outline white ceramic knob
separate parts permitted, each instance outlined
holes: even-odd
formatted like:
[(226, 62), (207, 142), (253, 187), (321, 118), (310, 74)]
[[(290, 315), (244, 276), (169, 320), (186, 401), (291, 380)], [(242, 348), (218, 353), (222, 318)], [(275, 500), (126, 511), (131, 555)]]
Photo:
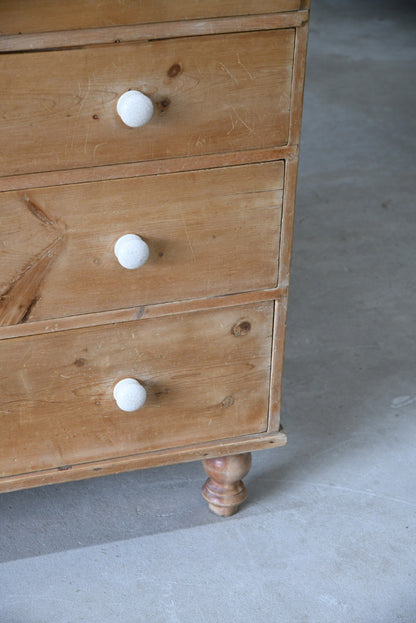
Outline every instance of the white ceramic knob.
[(139, 127), (144, 125), (149, 122), (153, 115), (154, 109), (153, 104), (150, 98), (139, 91), (131, 90), (122, 94), (118, 100), (117, 105), (117, 112), (124, 124), (130, 127)]
[(113, 395), (117, 405), (122, 411), (129, 412), (135, 411), (141, 408), (146, 403), (146, 390), (135, 378), (126, 378), (119, 381), (115, 386), (113, 391)]
[(146, 242), (139, 236), (135, 234), (126, 234), (118, 239), (114, 247), (114, 252), (121, 266), (127, 269), (135, 269), (145, 264), (149, 257), (149, 248)]

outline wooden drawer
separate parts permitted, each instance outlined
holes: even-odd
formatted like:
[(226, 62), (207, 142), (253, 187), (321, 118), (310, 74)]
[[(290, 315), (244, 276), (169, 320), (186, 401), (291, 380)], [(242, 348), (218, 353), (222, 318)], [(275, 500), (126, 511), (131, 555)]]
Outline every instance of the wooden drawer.
[[(266, 431), (270, 377), (270, 343), (273, 319), (273, 302), (124, 323), (0, 341), (1, 360), (0, 393), (2, 397), (0, 449), (0, 475), (4, 476), (118, 457)], [(128, 413), (118, 409), (113, 397), (113, 386), (123, 377), (132, 377), (141, 382), (147, 391), (147, 401), (140, 410)]]
[[(169, 301), (228, 294), (276, 286), (284, 167), (282, 161), (217, 169), (11, 192), (0, 194), (0, 325), (5, 326), (31, 320), (39, 320)], [(123, 268), (114, 255), (114, 245), (121, 236), (132, 233), (140, 236), (150, 248), (149, 258), (145, 264), (134, 270)]]
[[(205, 154), (284, 145), (288, 139), (290, 101), (295, 29), (278, 30), (195, 37), (68, 50), (7, 54), (0, 56), (0, 80), (3, 87), (0, 101), (0, 176), (9, 175)], [(155, 106), (155, 112), (150, 122), (140, 128), (130, 128), (123, 124), (116, 111), (117, 99), (129, 89), (142, 91), (151, 98)]]
[[(230, 516), (246, 496), (241, 479), (250, 467), (250, 451), (287, 443), (280, 425), (281, 380), (309, 6), (309, 0), (65, 0), (0, 0), (0, 492), (200, 458), (209, 477), (202, 492), (214, 513)], [(124, 380), (147, 400), (130, 408), (116, 392)], [(122, 259), (125, 236), (139, 246)]]
[(299, 0), (211, 0), (207, 2), (195, 2), (195, 0), (154, 0), (114, 2), (114, 0), (67, 0), (61, 3), (54, 0), (36, 0), (36, 10), (33, 9), (33, 0), (1, 0), (0, 5), (0, 15), (1, 33), (6, 34), (19, 34), (88, 28), (107, 27), (118, 25), (128, 25), (183, 20), (289, 11), (297, 10), (300, 5)]

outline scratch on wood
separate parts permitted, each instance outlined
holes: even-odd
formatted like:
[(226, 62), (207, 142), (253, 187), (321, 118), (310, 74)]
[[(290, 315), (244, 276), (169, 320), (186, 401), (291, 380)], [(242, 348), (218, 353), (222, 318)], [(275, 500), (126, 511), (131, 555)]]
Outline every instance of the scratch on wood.
[(231, 107), (232, 113), (231, 111), (229, 112), (232, 126), (230, 130), (226, 134), (229, 135), (235, 130), (237, 124), (234, 120), (233, 113), (235, 114), (237, 122), (239, 122), (248, 130), (250, 134), (253, 134), (254, 132), (253, 128), (252, 128), (243, 120), (241, 116), (235, 108), (236, 107)]
[(89, 134), (89, 126), (88, 126), (86, 131), (85, 136), (83, 152), (86, 156), (87, 154), (87, 146)]
[(239, 86), (239, 82), (236, 78), (225, 65), (224, 63), (220, 62), (219, 63), (220, 67), (223, 69), (236, 84), (238, 86)]
[(237, 53), (238, 64), (246, 71), (249, 76), (251, 80), (254, 80), (254, 77), (244, 64), (241, 62), (240, 55), (241, 54)]
[(232, 125), (231, 129), (227, 132), (227, 136), (231, 134), (234, 130), (235, 129), (235, 125), (232, 113), (230, 111), (230, 117)]
[(102, 146), (106, 144), (103, 142), (96, 144), (93, 150), (93, 154), (92, 159), (94, 161), (96, 157), (96, 151)]
[(78, 129), (80, 119), (83, 109), (85, 103), (89, 95), (91, 88), (91, 76), (89, 76), (88, 79), (87, 89), (86, 90), (85, 95), (82, 96), (81, 93), (82, 90), (80, 82), (78, 80), (79, 93), (78, 97), (82, 98), (74, 121), (71, 141), (70, 148), (70, 152), (72, 152), (74, 145), (75, 139)]
[(233, 107), (232, 106), (232, 110), (235, 114), (237, 118), (248, 131), (249, 129), (249, 131), (251, 135), (254, 131), (242, 118), (235, 108)]
[(187, 240), (193, 259), (194, 262), (197, 262), (193, 247), (192, 245), (187, 227), (185, 218), (183, 213), (182, 206), (180, 209), (182, 223), (183, 223), (185, 233)]

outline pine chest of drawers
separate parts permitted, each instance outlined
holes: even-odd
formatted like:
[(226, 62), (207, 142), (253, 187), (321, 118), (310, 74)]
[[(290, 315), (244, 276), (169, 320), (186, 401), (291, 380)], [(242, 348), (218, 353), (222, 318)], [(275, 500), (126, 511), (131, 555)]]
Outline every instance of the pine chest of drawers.
[(285, 444), (279, 413), (287, 300), (309, 7), (305, 0), (144, 1), (119, 4), (111, 1), (8, 0), (0, 2), (0, 491), (4, 491), (198, 459), (202, 460), (209, 477), (202, 491), (214, 513), (233, 514), (246, 496), (242, 480), (250, 466), (252, 450)]

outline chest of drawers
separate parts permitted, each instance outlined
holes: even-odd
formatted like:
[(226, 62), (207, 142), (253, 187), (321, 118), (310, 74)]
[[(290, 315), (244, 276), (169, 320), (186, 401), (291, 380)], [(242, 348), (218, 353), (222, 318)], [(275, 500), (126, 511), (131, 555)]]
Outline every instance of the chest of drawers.
[(2, 0), (0, 10), (0, 492), (184, 461), (202, 460), (209, 477), (202, 490), (211, 510), (221, 515), (233, 514), (246, 496), (242, 479), (250, 467), (251, 451), (287, 443), (280, 422), (280, 396), (309, 6), (306, 0), (150, 1), (119, 3), (109, 1)]

